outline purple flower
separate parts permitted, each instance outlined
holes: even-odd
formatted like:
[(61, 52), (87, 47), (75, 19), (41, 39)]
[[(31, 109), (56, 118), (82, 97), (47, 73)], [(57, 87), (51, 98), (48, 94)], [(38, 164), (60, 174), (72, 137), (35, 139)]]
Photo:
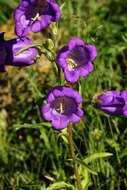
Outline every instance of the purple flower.
[(16, 35), (21, 36), (25, 36), (30, 32), (38, 33), (39, 32), (43, 29), (46, 29), (51, 22), (55, 22), (59, 20), (60, 18), (60, 10), (58, 4), (56, 4), (54, 0), (22, 0), (22, 1), (16, 9), (14, 14), (14, 18), (16, 22), (16, 26), (15, 31), (16, 31)]
[(4, 39), (4, 33), (1, 33), (0, 36), (0, 71), (5, 71), (5, 65), (8, 65), (24, 67), (33, 64), (38, 52), (36, 48), (33, 48), (33, 47), (23, 51), (22, 52), (18, 54), (19, 50), (20, 50), (24, 47), (29, 45), (32, 44), (32, 40), (29, 39), (24, 37), (25, 38), (18, 39), (20, 38), (14, 39), (13, 39), (6, 41)]
[(85, 77), (89, 75), (93, 70), (93, 66), (92, 61), (96, 58), (97, 54), (96, 47), (93, 45), (87, 44), (85, 45), (83, 41), (81, 39), (77, 38), (72, 38), (67, 45), (63, 47), (60, 51), (57, 56), (57, 62), (59, 66), (61, 66), (64, 71), (64, 75), (66, 80), (71, 83), (75, 83), (79, 78), (79, 76)]
[(96, 96), (96, 101), (95, 101), (98, 108), (105, 112), (106, 113), (112, 115), (118, 115), (122, 116), (127, 117), (127, 91), (124, 90), (120, 92), (113, 90), (109, 91), (108, 91), (102, 94), (97, 97)]
[(42, 107), (42, 114), (45, 120), (52, 121), (52, 127), (58, 130), (61, 130), (67, 127), (69, 123), (76, 123), (80, 121), (83, 115), (83, 111), (80, 108), (80, 104), (82, 101), (82, 99), (79, 93), (71, 88), (70, 87), (62, 86), (56, 86), (58, 87), (54, 87), (49, 93), (47, 97), (47, 103), (46, 105)]

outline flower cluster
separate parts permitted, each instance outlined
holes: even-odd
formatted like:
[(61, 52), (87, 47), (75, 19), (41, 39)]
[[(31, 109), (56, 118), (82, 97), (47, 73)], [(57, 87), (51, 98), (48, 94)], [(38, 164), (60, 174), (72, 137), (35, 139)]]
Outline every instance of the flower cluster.
[[(63, 129), (67, 127), (69, 123), (76, 123), (80, 121), (83, 115), (83, 112), (79, 105), (82, 103), (82, 98), (80, 94), (71, 87), (68, 87), (73, 83), (77, 82), (80, 76), (85, 77), (89, 75), (93, 70), (93, 61), (97, 55), (96, 47), (91, 44), (84, 44), (83, 40), (79, 38), (72, 38), (67, 45), (64, 46), (57, 54), (56, 58), (57, 66), (63, 68), (65, 78), (70, 84), (69, 86), (57, 86), (52, 88), (48, 95), (47, 100), (47, 104), (42, 107), (42, 115), (47, 121), (52, 121), (52, 125), (55, 129), (59, 130)], [(60, 9), (57, 3), (55, 3), (55, 0), (22, 0), (18, 7), (16, 9), (14, 13), (15, 27), (15, 32), (18, 37), (7, 41), (4, 40), (4, 33), (0, 34), (0, 72), (5, 71), (5, 66), (10, 65), (24, 67), (33, 64), (38, 52), (35, 45), (31, 46), (33, 42), (29, 38), (25, 37), (31, 32), (37, 33), (47, 28), (51, 22), (57, 22), (60, 18)], [(23, 48), (27, 46), (29, 48)]]
[[(82, 102), (82, 97), (77, 91), (72, 88), (72, 83), (76, 83), (79, 79), (79, 77), (87, 77), (94, 69), (93, 62), (97, 55), (97, 51), (95, 45), (91, 44), (85, 44), (83, 40), (79, 38), (71, 38), (67, 44), (63, 48), (59, 50), (56, 57), (57, 67), (63, 68), (64, 76), (66, 81), (69, 82), (69, 86), (65, 86), (67, 85), (53, 87), (50, 91), (47, 97), (47, 104), (42, 107), (41, 111), (44, 119), (52, 122), (52, 127), (58, 130), (63, 129), (67, 127), (69, 123), (79, 123), (83, 115), (83, 110), (79, 107)], [(23, 67), (33, 64), (38, 53), (37, 48), (33, 43), (27, 36), (31, 32), (37, 33), (45, 29), (53, 22), (59, 21), (60, 17), (60, 9), (57, 3), (53, 0), (22, 0), (18, 7), (16, 9), (14, 13), (14, 19), (16, 24), (15, 31), (17, 38), (6, 41), (4, 39), (4, 33), (0, 33), (0, 72), (6, 71), (6, 65), (18, 66)], [(108, 114), (115, 115), (127, 116), (127, 91), (123, 91), (119, 92), (115, 91), (108, 91), (96, 97), (96, 106), (103, 111)]]
[[(83, 115), (83, 111), (79, 107), (82, 102), (82, 99), (79, 93), (74, 90), (70, 87), (63, 86), (59, 86), (54, 88), (49, 92), (47, 99), (47, 103), (46, 105), (42, 107), (42, 114), (45, 119), (49, 121), (52, 121), (52, 127), (58, 130), (59, 130), (63, 129), (67, 127), (69, 123), (76, 123), (80, 121)], [(68, 82), (73, 83), (77, 82), (79, 78), (79, 76), (84, 77), (88, 76), (93, 70), (93, 66), (92, 61), (96, 58), (97, 54), (96, 48), (94, 45), (90, 44), (84, 44), (83, 40), (79, 38), (72, 38), (67, 45), (66, 45), (58, 52), (57, 57), (57, 64), (63, 69), (65, 78)]]
[[(67, 127), (69, 123), (76, 123), (80, 121), (83, 115), (83, 112), (79, 107), (82, 102), (82, 99), (79, 93), (74, 90), (71, 87), (59, 86), (54, 88), (49, 92), (49, 94), (47, 98), (47, 103), (46, 105), (42, 107), (42, 114), (45, 119), (49, 121), (52, 121), (52, 127), (58, 130), (59, 130), (63, 129)], [(58, 52), (57, 57), (57, 65), (63, 69), (65, 78), (68, 82), (73, 83), (77, 82), (80, 76), (82, 77), (86, 77), (92, 72), (94, 67), (93, 66), (92, 61), (96, 58), (97, 54), (96, 48), (94, 45), (90, 44), (84, 44), (84, 41), (79, 38), (72, 38), (67, 45), (66, 45)]]
[[(0, 33), (0, 72), (4, 72), (6, 67), (6, 65), (18, 66), (23, 67), (33, 64), (38, 53), (36, 46), (34, 47), (33, 41), (26, 37), (28, 33), (33, 32), (38, 33), (36, 32), (40, 32), (43, 29), (47, 28), (50, 23), (58, 21), (60, 17), (60, 11), (59, 7), (55, 2), (54, 0), (22, 0), (18, 7), (16, 9), (14, 15), (15, 23), (16, 21), (15, 31), (17, 38), (6, 41), (4, 39), (4, 33)], [(21, 51), (24, 47), (29, 47), (22, 51)], [(33, 44), (33, 47), (30, 47), (29, 46)]]

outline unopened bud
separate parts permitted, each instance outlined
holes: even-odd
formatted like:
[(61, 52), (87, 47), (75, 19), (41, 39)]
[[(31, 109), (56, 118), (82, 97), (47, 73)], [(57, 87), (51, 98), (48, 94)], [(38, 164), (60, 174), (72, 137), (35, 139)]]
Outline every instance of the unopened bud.
[(58, 30), (57, 25), (58, 24), (54, 23), (52, 25), (52, 32), (55, 37), (58, 33)]
[(54, 48), (54, 44), (52, 40), (53, 39), (47, 39), (46, 43), (47, 47), (49, 50), (53, 50)]

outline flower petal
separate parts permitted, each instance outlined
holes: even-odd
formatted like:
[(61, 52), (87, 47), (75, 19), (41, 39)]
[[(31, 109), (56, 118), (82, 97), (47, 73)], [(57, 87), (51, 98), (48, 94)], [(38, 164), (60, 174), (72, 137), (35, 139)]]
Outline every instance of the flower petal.
[(69, 122), (75, 123), (80, 122), (81, 118), (82, 120), (83, 114), (83, 110), (79, 108), (78, 108), (76, 112), (77, 113), (73, 113), (69, 120), (71, 121)]
[(40, 16), (41, 30), (46, 29), (51, 22), (51, 18), (53, 18), (49, 15), (42, 15)]
[(85, 77), (89, 75), (93, 70), (94, 68), (92, 63), (90, 62), (89, 61), (86, 65), (86, 63), (82, 65), (78, 68), (80, 75), (80, 76)]
[(42, 117), (43, 116), (45, 120), (51, 121), (52, 119), (51, 109), (49, 104), (46, 105), (41, 108)]
[(22, 37), (26, 36), (29, 32), (30, 31), (30, 27), (23, 27), (20, 22), (17, 22), (15, 28), (15, 32), (17, 36)]
[(62, 115), (62, 116), (53, 117), (52, 122), (52, 127), (57, 130), (61, 130), (65, 128), (67, 128), (69, 121), (67, 117)]
[(14, 13), (14, 18), (17, 22), (21, 17), (22, 15), (23, 17), (24, 11), (20, 9), (16, 9)]
[(63, 92), (65, 96), (72, 98), (76, 101), (77, 104), (80, 104), (82, 102), (82, 98), (80, 94), (76, 91), (71, 88), (67, 87), (63, 87)]
[(52, 13), (53, 11), (52, 16), (52, 21), (55, 22), (59, 20), (61, 15), (60, 14), (60, 10), (59, 6), (55, 3), (54, 2), (53, 0), (50, 4), (52, 8)]
[(85, 68), (81, 67), (79, 69), (79, 75), (83, 77), (85, 77), (89, 75), (88, 69), (87, 71)]
[(101, 105), (99, 106), (104, 105), (110, 105), (108, 104), (112, 103), (114, 97), (112, 92), (110, 91), (108, 91), (103, 94), (98, 96), (98, 100), (100, 101), (97, 103)]
[(82, 109), (80, 108), (78, 108), (76, 114), (81, 118), (82, 118), (84, 113)]
[(63, 96), (63, 92), (57, 89), (54, 89), (53, 93), (55, 97), (62, 97)]
[(123, 116), (127, 117), (127, 105), (125, 105), (123, 109)]
[(90, 62), (88, 62), (88, 64), (83, 65), (83, 69), (84, 67), (87, 71), (88, 69), (89, 74), (90, 73), (93, 71), (94, 67), (92, 63)]
[(68, 46), (64, 46), (58, 53), (56, 58), (57, 60), (57, 64), (61, 66), (63, 69), (67, 66), (66, 59), (69, 53), (68, 48)]
[(114, 114), (116, 112), (117, 108), (115, 107), (103, 107), (102, 105), (101, 109), (105, 112), (110, 114)]
[(54, 101), (55, 99), (54, 95), (53, 94), (52, 89), (48, 94), (47, 98), (47, 102), (50, 103)]
[(96, 57), (97, 55), (97, 51), (95, 46), (91, 44), (87, 45), (85, 45), (85, 46), (89, 52), (90, 60), (93, 61)]
[(74, 48), (76, 47), (74, 46), (84, 46), (84, 41), (79, 38), (73, 38), (69, 41), (68, 46), (70, 51), (71, 50)]
[(80, 122), (81, 118), (82, 117), (80, 117), (76, 114), (74, 112), (70, 118), (70, 122), (75, 123), (76, 123)]
[(63, 70), (67, 65), (66, 60), (62, 58), (61, 58), (57, 61), (58, 65), (60, 65), (62, 68)]
[(31, 28), (32, 32), (37, 33), (41, 31), (41, 25), (40, 21), (36, 20), (32, 25)]
[(64, 69), (64, 74), (65, 78), (68, 82), (73, 83), (77, 82), (79, 78), (79, 74), (78, 70), (72, 71), (71, 72), (67, 70), (69, 69), (67, 68)]
[(126, 100), (127, 100), (127, 91), (126, 90), (122, 90), (120, 93), (121, 96)]

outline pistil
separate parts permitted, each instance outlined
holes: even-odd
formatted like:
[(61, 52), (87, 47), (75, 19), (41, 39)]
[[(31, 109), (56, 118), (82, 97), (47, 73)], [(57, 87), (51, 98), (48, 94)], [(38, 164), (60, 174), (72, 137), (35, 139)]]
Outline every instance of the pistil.
[(63, 105), (61, 101), (59, 105), (60, 114), (63, 114), (64, 112)]

